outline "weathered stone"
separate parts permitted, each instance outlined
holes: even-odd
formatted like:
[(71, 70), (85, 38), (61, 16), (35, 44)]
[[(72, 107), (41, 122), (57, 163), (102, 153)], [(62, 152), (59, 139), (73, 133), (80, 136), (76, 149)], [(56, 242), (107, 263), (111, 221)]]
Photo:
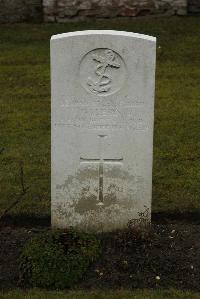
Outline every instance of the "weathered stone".
[(54, 22), (56, 21), (57, 9), (56, 4), (56, 0), (43, 0), (43, 18), (44, 22)]
[(108, 231), (125, 227), (129, 221), (142, 218), (140, 213), (145, 213), (146, 218), (150, 222), (152, 167), (154, 95), (155, 56), (156, 43), (153, 37), (126, 32), (106, 31), (84, 31), (53, 36), (51, 42), (52, 96), (52, 225), (59, 228), (72, 226), (82, 230), (95, 231)]
[(74, 19), (77, 20), (84, 17), (93, 17), (110, 18), (119, 16), (128, 17), (132, 17), (144, 15), (185, 15), (189, 13), (196, 14), (200, 12), (200, 0), (26, 0), (0, 0), (0, 22), (8, 22), (33, 21), (39, 21), (43, 19), (46, 22), (52, 22), (62, 20), (66, 21)]
[(174, 14), (182, 15), (186, 14), (187, 10), (187, 0), (119, 0), (90, 0), (92, 1), (84, 0), (80, 1), (76, 0), (75, 1), (69, 0), (57, 0), (57, 7), (59, 7), (56, 13), (57, 15), (57, 20), (62, 19), (68, 17), (79, 18), (79, 16), (90, 17), (100, 17), (104, 18), (121, 16), (128, 17), (132, 17), (151, 14), (176, 15)]
[(120, 16), (134, 17), (138, 15), (138, 11), (139, 12), (137, 8), (136, 8), (125, 7), (121, 9), (119, 13)]
[(92, 5), (91, 1), (85, 1), (81, 3), (80, 2), (79, 9), (81, 10), (85, 10), (90, 9)]
[(48, 23), (49, 22), (56, 22), (56, 17), (55, 16), (45, 15), (43, 20), (45, 20), (43, 21)]
[(71, 17), (76, 16), (78, 12), (76, 8), (77, 7), (66, 7), (63, 9), (58, 7), (57, 12), (58, 10), (58, 16), (61, 17), (67, 17), (65, 16)]

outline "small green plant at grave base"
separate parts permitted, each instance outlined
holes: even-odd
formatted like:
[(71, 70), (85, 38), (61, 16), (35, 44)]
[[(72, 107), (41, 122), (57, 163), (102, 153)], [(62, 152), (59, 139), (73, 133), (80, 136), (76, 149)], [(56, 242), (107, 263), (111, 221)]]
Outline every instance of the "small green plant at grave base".
[(80, 279), (93, 261), (97, 259), (101, 252), (100, 244), (94, 235), (76, 231), (72, 229), (66, 231), (56, 230), (43, 233), (33, 238), (27, 242), (20, 258), (20, 264), (19, 268), (20, 276), (19, 281), (21, 285), (26, 286), (28, 285), (36, 287), (49, 288), (59, 288), (61, 289), (69, 287)]

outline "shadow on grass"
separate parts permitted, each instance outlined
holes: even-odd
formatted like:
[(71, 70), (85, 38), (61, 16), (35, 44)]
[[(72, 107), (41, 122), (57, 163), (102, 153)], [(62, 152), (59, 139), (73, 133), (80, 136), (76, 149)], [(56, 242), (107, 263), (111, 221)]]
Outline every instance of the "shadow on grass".
[(51, 224), (51, 217), (47, 215), (39, 216), (37, 216), (33, 214), (19, 214), (17, 215), (7, 215), (4, 217), (2, 219), (0, 223), (0, 227), (6, 226), (23, 227), (29, 228), (36, 227), (49, 227)]
[[(2, 219), (0, 223), (0, 227), (8, 226), (21, 227), (25, 227), (29, 228), (34, 227), (50, 227), (51, 225), (51, 217), (48, 215), (39, 216), (32, 214), (20, 214), (16, 215), (7, 215)], [(177, 211), (165, 212), (153, 212), (152, 215), (152, 223), (159, 224), (170, 224), (170, 223), (174, 224), (178, 223), (191, 224), (200, 224), (200, 210), (196, 210), (198, 211), (193, 211), (181, 212)]]
[(152, 213), (152, 222), (158, 224), (180, 223), (195, 224), (200, 224), (200, 210), (195, 210), (197, 211), (178, 212), (180, 211), (162, 212), (160, 212)]

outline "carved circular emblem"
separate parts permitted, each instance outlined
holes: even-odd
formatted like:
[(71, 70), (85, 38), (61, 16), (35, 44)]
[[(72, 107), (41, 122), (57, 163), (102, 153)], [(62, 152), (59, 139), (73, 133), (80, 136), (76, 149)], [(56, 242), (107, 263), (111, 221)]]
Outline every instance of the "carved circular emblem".
[(99, 96), (105, 96), (110, 95), (120, 90), (122, 86), (125, 81), (126, 73), (126, 69), (125, 64), (121, 56), (113, 50), (104, 48), (99, 48), (91, 51), (84, 56), (80, 64), (80, 78), (82, 86), (89, 92), (95, 94)]

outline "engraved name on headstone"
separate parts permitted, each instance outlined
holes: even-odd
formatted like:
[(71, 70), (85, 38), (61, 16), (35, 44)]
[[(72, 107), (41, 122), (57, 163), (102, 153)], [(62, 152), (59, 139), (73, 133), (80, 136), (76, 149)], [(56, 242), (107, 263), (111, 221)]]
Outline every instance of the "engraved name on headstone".
[(153, 134), (155, 67), (156, 40), (154, 37), (133, 33), (107, 30), (103, 31), (85, 31), (54, 35), (51, 40), (51, 75), (52, 97), (52, 221), (53, 227), (63, 228), (71, 226), (88, 231), (108, 231), (125, 227), (129, 221), (140, 218), (141, 213), (146, 212), (150, 220), (151, 204), (152, 172)]

